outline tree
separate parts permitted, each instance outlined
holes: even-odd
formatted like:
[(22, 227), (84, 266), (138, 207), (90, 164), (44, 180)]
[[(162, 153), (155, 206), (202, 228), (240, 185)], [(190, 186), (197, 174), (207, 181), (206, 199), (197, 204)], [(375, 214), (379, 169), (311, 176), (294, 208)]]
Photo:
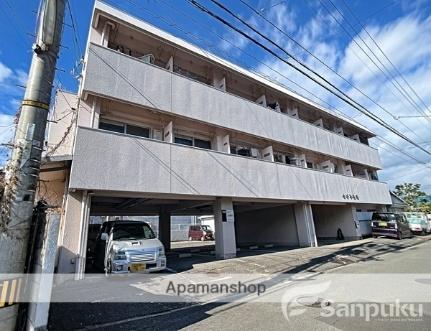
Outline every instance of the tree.
[(401, 198), (407, 203), (408, 207), (409, 210), (413, 210), (417, 209), (418, 205), (418, 198), (423, 196), (427, 196), (425, 192), (421, 191), (421, 184), (405, 183), (404, 184), (398, 185), (395, 186), (395, 195), (399, 196)]
[(431, 214), (431, 203), (429, 202), (423, 202), (419, 204), (417, 208), (418, 211), (428, 214)]

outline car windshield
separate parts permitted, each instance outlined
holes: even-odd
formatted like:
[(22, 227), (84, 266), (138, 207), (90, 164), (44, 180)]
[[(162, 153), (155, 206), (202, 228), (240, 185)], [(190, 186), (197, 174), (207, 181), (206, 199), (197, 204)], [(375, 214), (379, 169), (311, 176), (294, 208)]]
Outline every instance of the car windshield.
[(423, 217), (421, 214), (416, 214), (412, 213), (414, 214), (406, 214), (407, 221), (412, 224), (421, 224), (424, 218)]
[(141, 224), (118, 224), (114, 226), (113, 233), (113, 240), (128, 240), (149, 239), (154, 239), (155, 235), (151, 228), (146, 224)]
[(385, 221), (387, 222), (392, 221), (396, 221), (396, 215), (394, 214), (390, 214), (376, 213), (374, 214), (372, 219), (378, 221)]
[(410, 217), (407, 219), (409, 223), (414, 224), (420, 224), (422, 221), (422, 219), (417, 217)]

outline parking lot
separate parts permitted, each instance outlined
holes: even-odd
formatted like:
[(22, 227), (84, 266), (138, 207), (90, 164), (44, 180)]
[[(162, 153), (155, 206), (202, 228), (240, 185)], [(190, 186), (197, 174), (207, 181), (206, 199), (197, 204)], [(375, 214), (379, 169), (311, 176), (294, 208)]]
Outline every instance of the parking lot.
[[(52, 303), (50, 311), (50, 330), (79, 329), (103, 329), (104, 323), (108, 323), (112, 329), (116, 320), (127, 321), (136, 319), (145, 320), (145, 315), (152, 318), (176, 311), (180, 312), (196, 304), (184, 302), (142, 302), (143, 295), (149, 301), (152, 294), (144, 291), (139, 284), (145, 279), (156, 280), (174, 273), (187, 279), (192, 277), (191, 273), (205, 274), (211, 277), (221, 274), (271, 274), (275, 276), (281, 274), (297, 274), (303, 272), (321, 273), (342, 266), (358, 262), (379, 261), (381, 255), (389, 253), (400, 253), (405, 250), (424, 243), (431, 239), (431, 235), (399, 240), (384, 238), (372, 238), (317, 247), (287, 249), (282, 247), (251, 247), (240, 249), (237, 258), (226, 260), (216, 260), (208, 242), (203, 245), (205, 249), (187, 253), (190, 255), (182, 256), (174, 253), (168, 256), (168, 270), (147, 276), (136, 274), (124, 275), (121, 282), (114, 279), (107, 282), (102, 275), (90, 275), (83, 283), (72, 281), (68, 286), (74, 298), (68, 298), (77, 303)], [(89, 296), (93, 299), (89, 302), (84, 299)], [(195, 244), (194, 250), (198, 249), (199, 245)], [(82, 288), (81, 284), (88, 284)], [(214, 303), (214, 308), (219, 304)], [(112, 290), (116, 290), (114, 296)]]

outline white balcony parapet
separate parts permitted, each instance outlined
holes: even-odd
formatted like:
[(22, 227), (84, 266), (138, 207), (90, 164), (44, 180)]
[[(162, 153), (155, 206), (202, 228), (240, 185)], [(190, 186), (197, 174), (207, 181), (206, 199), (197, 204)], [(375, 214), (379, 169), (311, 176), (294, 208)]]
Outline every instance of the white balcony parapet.
[(276, 199), (303, 201), (387, 204), (391, 202), (387, 185), (384, 183), (277, 163), (158, 141), (94, 129), (80, 127), (77, 131), (75, 150), (69, 188), (75, 189), (122, 191), (144, 193), (207, 196), (220, 196), (238, 198)]
[(255, 136), (328, 155), (379, 169), (381, 164), (377, 150), (371, 147), (312, 124), (268, 109), (253, 102), (217, 89), (210, 86), (187, 78), (131, 57), (91, 43), (86, 68), (85, 79), (83, 83), (83, 92), (115, 99), (138, 105), (157, 109), (163, 112), (188, 118), (211, 124), (215, 126), (245, 133)]

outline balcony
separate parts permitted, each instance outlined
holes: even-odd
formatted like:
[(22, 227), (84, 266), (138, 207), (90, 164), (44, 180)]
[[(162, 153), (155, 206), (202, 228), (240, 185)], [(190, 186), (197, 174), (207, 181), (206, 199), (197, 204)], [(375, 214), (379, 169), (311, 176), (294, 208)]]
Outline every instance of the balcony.
[(224, 196), (236, 198), (298, 200), (303, 201), (355, 203), (390, 204), (388, 186), (384, 183), (308, 169), (201, 149), (93, 129), (79, 127), (77, 133), (75, 151), (73, 159), (70, 182), (70, 189), (78, 189), (168, 194), (204, 196)]
[(89, 51), (83, 88), (84, 92), (156, 109), (173, 115), (185, 117), (214, 125), (260, 137), (339, 158), (352, 162), (369, 166), (375, 168), (381, 168), (381, 164), (377, 150), (366, 145), (314, 125), (268, 109), (255, 103), (237, 96), (216, 89), (212, 87), (120, 53), (91, 43)]

